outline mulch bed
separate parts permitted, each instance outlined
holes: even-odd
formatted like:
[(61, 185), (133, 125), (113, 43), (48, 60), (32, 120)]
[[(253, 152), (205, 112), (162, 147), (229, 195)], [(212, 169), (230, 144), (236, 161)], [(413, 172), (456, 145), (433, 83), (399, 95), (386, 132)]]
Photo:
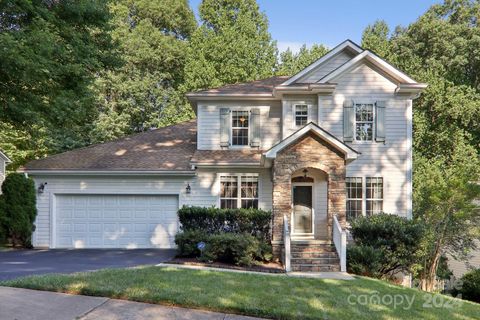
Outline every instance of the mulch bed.
[(190, 265), (210, 267), (229, 269), (248, 271), (262, 272), (269, 273), (285, 273), (283, 266), (279, 263), (272, 262), (259, 264), (254, 266), (248, 267), (239, 266), (221, 262), (214, 262), (210, 263), (206, 262), (202, 262), (194, 258), (190, 258), (176, 257), (166, 263), (185, 265)]

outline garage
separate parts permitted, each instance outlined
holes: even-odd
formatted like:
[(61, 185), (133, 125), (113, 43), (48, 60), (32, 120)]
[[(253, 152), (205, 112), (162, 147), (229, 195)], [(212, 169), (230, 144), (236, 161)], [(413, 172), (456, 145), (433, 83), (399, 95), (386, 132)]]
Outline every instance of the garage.
[(174, 248), (174, 238), (179, 226), (177, 214), (178, 206), (178, 195), (123, 195), (93, 194), (56, 194), (55, 199), (55, 205), (53, 219), (54, 228), (53, 232), (54, 238), (53, 246), (57, 248), (123, 248), (127, 249), (144, 248)]

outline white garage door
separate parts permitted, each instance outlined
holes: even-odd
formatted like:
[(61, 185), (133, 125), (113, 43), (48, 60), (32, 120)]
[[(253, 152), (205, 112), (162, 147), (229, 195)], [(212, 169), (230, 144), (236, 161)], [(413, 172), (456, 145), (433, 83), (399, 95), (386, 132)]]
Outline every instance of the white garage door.
[(178, 196), (156, 195), (57, 195), (55, 211), (56, 229), (55, 234), (56, 248), (174, 248), (174, 237), (178, 229), (178, 220), (177, 216)]

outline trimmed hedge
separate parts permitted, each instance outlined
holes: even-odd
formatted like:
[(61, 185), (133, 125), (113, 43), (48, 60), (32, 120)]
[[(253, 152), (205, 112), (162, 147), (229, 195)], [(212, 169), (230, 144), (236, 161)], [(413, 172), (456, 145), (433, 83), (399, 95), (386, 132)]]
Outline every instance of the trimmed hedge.
[(421, 242), (424, 232), (423, 226), (414, 221), (396, 215), (384, 214), (380, 214), (367, 217), (359, 217), (351, 222), (351, 233), (355, 243), (347, 248), (347, 254), (348, 272), (376, 278), (392, 278), (396, 273), (403, 272), (410, 272), (417, 262), (416, 254), (421, 248)]
[[(246, 233), (224, 233), (208, 234), (199, 230), (190, 230), (177, 234), (175, 241), (178, 247), (179, 255), (189, 257), (197, 257), (202, 261), (218, 261), (246, 266), (250, 266), (254, 264), (258, 261), (270, 261), (272, 258), (271, 246), (260, 239)], [(197, 246), (199, 242), (204, 242), (206, 245), (202, 253)]]
[[(218, 261), (248, 266), (254, 264), (258, 261), (270, 261), (272, 257), (272, 249), (270, 243), (270, 232), (271, 212), (257, 209), (227, 209), (196, 207), (188, 207), (184, 206), (178, 213), (182, 231), (176, 235), (175, 239), (178, 249), (178, 256), (195, 257), (203, 261)], [(205, 247), (202, 253), (197, 247), (200, 242), (205, 242)]]
[(207, 208), (203, 207), (189, 207), (185, 206), (178, 211), (180, 221), (182, 230), (201, 230), (209, 234), (226, 232), (231, 233), (246, 233), (259, 238), (269, 241), (270, 237), (271, 212), (258, 209), (222, 209), (211, 207)]

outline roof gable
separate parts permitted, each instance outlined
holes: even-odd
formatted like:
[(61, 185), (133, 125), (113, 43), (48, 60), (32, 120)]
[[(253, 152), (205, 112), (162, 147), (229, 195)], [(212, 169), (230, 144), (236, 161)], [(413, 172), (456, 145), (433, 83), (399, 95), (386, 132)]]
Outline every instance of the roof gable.
[(333, 58), (346, 51), (353, 55), (356, 55), (362, 52), (364, 50), (362, 48), (350, 40), (346, 40), (331, 50), (326, 54), (322, 57), (304, 69), (295, 75), (291, 77), (286, 81), (281, 84), (284, 85), (290, 85), (298, 81), (303, 77), (324, 65)]
[(327, 131), (321, 128), (317, 125), (312, 122), (308, 123), (308, 124), (280, 142), (273, 147), (264, 154), (267, 159), (272, 159), (276, 158), (278, 152), (284, 149), (309, 132), (313, 133), (338, 150), (345, 156), (345, 160), (353, 160), (357, 158), (360, 153), (347, 145), (331, 134)]
[(328, 83), (342, 74), (347, 71), (361, 63), (369, 62), (375, 67), (377, 68), (393, 79), (398, 83), (407, 84), (417, 84), (417, 82), (408, 76), (404, 73), (397, 69), (387, 62), (368, 50), (364, 50), (363, 52), (342, 65), (328, 74), (318, 81), (318, 83)]

